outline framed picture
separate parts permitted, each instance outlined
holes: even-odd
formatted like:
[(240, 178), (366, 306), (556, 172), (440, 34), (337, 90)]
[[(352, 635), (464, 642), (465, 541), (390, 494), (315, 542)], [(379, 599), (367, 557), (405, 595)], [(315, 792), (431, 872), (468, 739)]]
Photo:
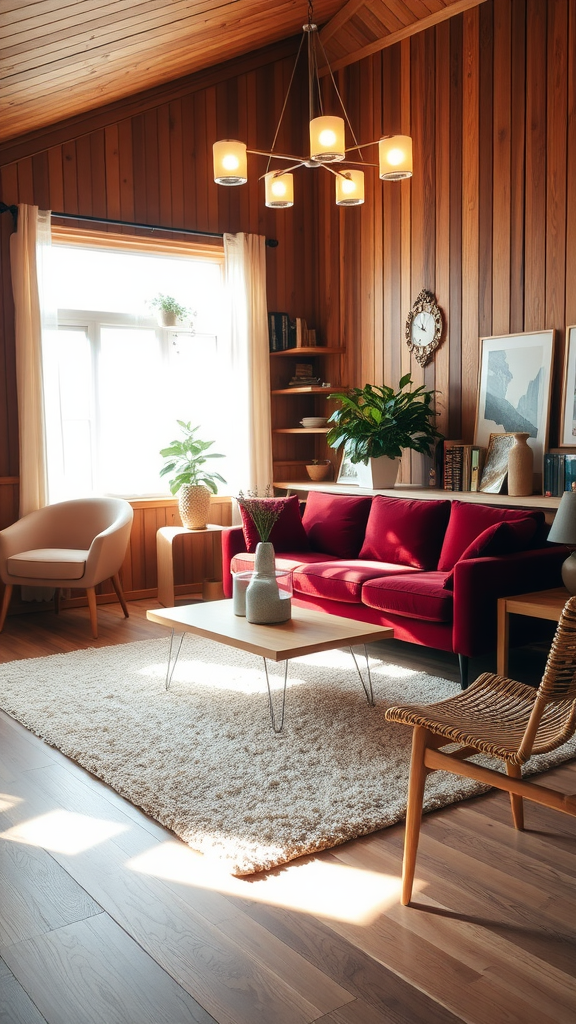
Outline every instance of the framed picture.
[(351, 463), (345, 453), (341, 461), (337, 479), (337, 483), (345, 483), (351, 485), (363, 486), (363, 476), (362, 471), (367, 468), (361, 463), (357, 464)]
[(475, 444), (488, 447), (491, 433), (506, 434), (518, 432), (528, 432), (534, 453), (535, 474), (542, 474), (544, 452), (547, 447), (554, 334), (553, 330), (540, 331), (480, 339), (481, 351), (475, 434)]
[(500, 493), (507, 477), (509, 451), (515, 442), (513, 433), (496, 433), (490, 435), (485, 461), (478, 490), (487, 493)]
[(576, 326), (566, 326), (566, 344), (562, 399), (560, 431), (560, 438), (559, 445), (563, 447), (576, 446)]

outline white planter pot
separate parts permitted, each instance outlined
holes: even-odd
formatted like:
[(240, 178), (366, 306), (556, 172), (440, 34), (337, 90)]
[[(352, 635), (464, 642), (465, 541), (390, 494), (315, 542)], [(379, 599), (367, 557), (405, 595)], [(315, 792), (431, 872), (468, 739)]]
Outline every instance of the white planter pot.
[(376, 459), (370, 459), (368, 465), (358, 464), (357, 469), (358, 473), (356, 482), (360, 486), (375, 489), (392, 489), (395, 485), (400, 464), (400, 459), (393, 459), (384, 456)]

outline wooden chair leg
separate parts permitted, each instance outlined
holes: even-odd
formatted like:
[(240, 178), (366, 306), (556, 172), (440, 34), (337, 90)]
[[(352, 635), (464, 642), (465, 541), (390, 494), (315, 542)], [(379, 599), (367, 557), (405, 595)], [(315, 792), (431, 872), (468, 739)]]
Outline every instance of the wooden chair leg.
[[(524, 830), (524, 818), (523, 797), (510, 793), (510, 798), (513, 821), (515, 829)], [(508, 776), (518, 779), (522, 777), (522, 769), (520, 765), (506, 763), (506, 769)]]
[(428, 733), (424, 727), (414, 727), (408, 796), (402, 880), (402, 890), (401, 901), (402, 905), (408, 905), (411, 899), (414, 877), (422, 814), (422, 808), (425, 782), (428, 772), (424, 763), (424, 753), (427, 745)]
[(96, 593), (94, 588), (87, 588), (87, 594), (92, 634), (93, 638), (98, 638), (97, 611)]
[(112, 583), (125, 617), (128, 618), (129, 614), (125, 599), (123, 593), (119, 576), (118, 573), (111, 577)]
[(5, 587), (2, 605), (0, 612), (0, 631), (2, 631), (5, 621), (13, 590), (13, 586), (9, 584), (5, 584)]

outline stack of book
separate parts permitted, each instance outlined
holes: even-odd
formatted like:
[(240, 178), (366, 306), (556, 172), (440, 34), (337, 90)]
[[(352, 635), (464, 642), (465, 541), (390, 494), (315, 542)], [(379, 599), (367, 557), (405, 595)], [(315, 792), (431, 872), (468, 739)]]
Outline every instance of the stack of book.
[(561, 496), (563, 492), (576, 489), (576, 453), (547, 452), (544, 457), (543, 492), (545, 496)]
[(301, 388), (308, 387), (308, 388), (321, 386), (323, 382), (321, 378), (313, 375), (313, 364), (309, 363), (297, 363), (295, 369), (294, 375), (288, 383), (289, 387)]
[(460, 491), (478, 491), (486, 454), (486, 448), (482, 446), (465, 444), (460, 440), (444, 440), (444, 447), (443, 486), (445, 490)]

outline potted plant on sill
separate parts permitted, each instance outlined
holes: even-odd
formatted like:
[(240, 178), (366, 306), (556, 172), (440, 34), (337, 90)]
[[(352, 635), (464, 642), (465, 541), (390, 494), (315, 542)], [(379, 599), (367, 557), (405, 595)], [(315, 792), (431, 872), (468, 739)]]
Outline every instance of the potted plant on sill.
[(344, 457), (352, 464), (361, 463), (370, 468), (371, 474), (366, 474), (366, 485), (375, 488), (389, 488), (394, 486), (402, 452), (407, 449), (429, 455), (434, 442), (443, 436), (434, 425), (436, 413), (432, 406), (434, 391), (427, 391), (422, 385), (411, 391), (412, 380), (409, 373), (401, 378), (397, 392), (387, 386), (366, 385), (362, 388), (354, 388), (345, 393), (332, 394), (331, 398), (339, 401), (342, 405), (329, 418), (330, 429), (326, 437), (327, 444), (334, 449), (342, 448)]
[(177, 302), (173, 297), (160, 293), (155, 298), (150, 301), (150, 307), (157, 311), (158, 321), (160, 325), (165, 327), (176, 326), (178, 322), (191, 315), (191, 311), (186, 307)]
[(174, 473), (173, 479), (169, 480), (170, 491), (174, 495), (178, 494), (178, 506), (183, 525), (189, 529), (205, 529), (208, 521), (211, 494), (217, 494), (217, 482), (227, 483), (219, 473), (207, 471), (204, 466), (208, 459), (223, 458), (221, 454), (212, 453), (206, 454), (207, 449), (215, 442), (199, 440), (195, 435), (200, 426), (191, 428), (191, 424), (176, 420), (184, 434), (184, 438), (172, 441), (169, 446), (159, 452), (167, 462), (160, 471), (161, 477)]

